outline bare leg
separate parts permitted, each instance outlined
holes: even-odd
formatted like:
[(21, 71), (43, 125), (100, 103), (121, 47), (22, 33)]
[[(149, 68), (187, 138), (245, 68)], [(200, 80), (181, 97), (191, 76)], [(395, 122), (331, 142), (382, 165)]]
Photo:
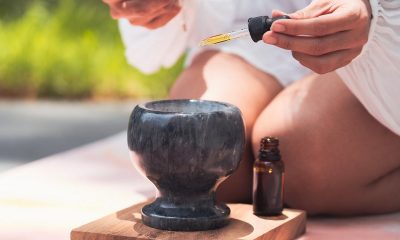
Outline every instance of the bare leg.
[(253, 147), (255, 151), (260, 138), (266, 135), (278, 136), (281, 140), (281, 149), (286, 166), (285, 183), (285, 200), (292, 207), (305, 209), (311, 214), (322, 213), (344, 215), (382, 213), (400, 210), (400, 137), (391, 132), (375, 120), (363, 107), (334, 72), (326, 75), (313, 75), (292, 85), (280, 93), (262, 113), (256, 122), (253, 133)]
[(273, 77), (258, 70), (242, 59), (234, 55), (212, 51), (200, 54), (194, 61), (191, 66), (186, 69), (179, 78), (173, 87), (170, 93), (170, 98), (174, 99), (185, 98), (196, 98), (220, 101), (231, 103), (239, 107), (242, 112), (245, 121), (248, 145), (245, 157), (241, 163), (238, 170), (228, 179), (222, 183), (217, 192), (217, 197), (221, 200), (231, 202), (247, 202), (251, 201), (251, 189), (252, 179), (250, 174), (252, 170), (252, 164), (253, 160), (251, 151), (250, 136), (256, 118), (265, 107), (282, 89), (278, 82)]

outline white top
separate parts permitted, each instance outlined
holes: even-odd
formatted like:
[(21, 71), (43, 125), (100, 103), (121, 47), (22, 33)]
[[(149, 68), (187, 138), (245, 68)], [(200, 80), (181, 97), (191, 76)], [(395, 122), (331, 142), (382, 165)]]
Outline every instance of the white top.
[(373, 13), (373, 17), (370, 30), (368, 43), (364, 46), (362, 54), (358, 57), (350, 64), (336, 71), (353, 93), (360, 101), (369, 112), (373, 116), (380, 122), (398, 135), (400, 135), (400, 0), (370, 0)]
[[(182, 11), (164, 27), (155, 30), (151, 30), (130, 25), (127, 20), (121, 20), (120, 25), (123, 41), (126, 47), (126, 56), (130, 64), (147, 73), (155, 72), (161, 67), (171, 67), (185, 51), (189, 50), (187, 64), (191, 62), (194, 56), (201, 51), (208, 49), (217, 49), (239, 55), (259, 69), (275, 76), (283, 85), (287, 85), (305, 76), (309, 71), (292, 58), (290, 51), (285, 50), (260, 42), (256, 44), (249, 38), (240, 39), (209, 47), (198, 47), (199, 41), (212, 35), (239, 29), (247, 25), (247, 19), (251, 17), (270, 14), (273, 9), (278, 9), (288, 12), (293, 12), (304, 7), (309, 4), (312, 0), (282, 0), (276, 1), (254, 0), (250, 2), (246, 0), (183, 0), (182, 5)], [(374, 16), (371, 25), (369, 40), (359, 57), (346, 67), (336, 70), (350, 89), (372, 115), (384, 125), (400, 136), (400, 0), (370, 0)]]

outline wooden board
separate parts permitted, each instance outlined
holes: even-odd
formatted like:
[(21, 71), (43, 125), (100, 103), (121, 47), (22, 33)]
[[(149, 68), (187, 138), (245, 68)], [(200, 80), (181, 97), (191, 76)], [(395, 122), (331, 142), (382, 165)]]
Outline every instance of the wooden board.
[(211, 239), (260, 239), (264, 240), (275, 239), (283, 240), (296, 238), (305, 232), (306, 222), (306, 215), (304, 211), (299, 210), (285, 209), (280, 217), (258, 217), (252, 214), (252, 205), (242, 204), (229, 204), (231, 211), (230, 222), (228, 226), (217, 230), (192, 232), (176, 232), (159, 230), (145, 226), (141, 220), (140, 210), (147, 203), (141, 203), (117, 212), (72, 230), (71, 235), (71, 240), (117, 240), (156, 239), (171, 240), (182, 239), (186, 240)]

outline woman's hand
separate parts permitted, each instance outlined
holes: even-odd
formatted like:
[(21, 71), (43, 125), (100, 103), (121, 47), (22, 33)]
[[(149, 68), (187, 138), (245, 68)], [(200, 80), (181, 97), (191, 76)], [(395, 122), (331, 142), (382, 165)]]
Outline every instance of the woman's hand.
[[(303, 9), (289, 15), (291, 19), (277, 21), (272, 25), (271, 30), (263, 36), (263, 41), (268, 44), (272, 44), (285, 49), (291, 50), (294, 58), (303, 65), (320, 74), (331, 72), (350, 63), (354, 58), (360, 54), (364, 44), (367, 42), (371, 17), (371, 8), (368, 0), (315, 0), (310, 5)], [(273, 11), (273, 17), (278, 16), (286, 14), (279, 11)]]
[(132, 25), (137, 25), (145, 27), (151, 29), (155, 29), (163, 26), (179, 13), (180, 9), (179, 5), (178, 0), (102, 0), (110, 7), (110, 11), (111, 15), (114, 19), (125, 18), (129, 20)]

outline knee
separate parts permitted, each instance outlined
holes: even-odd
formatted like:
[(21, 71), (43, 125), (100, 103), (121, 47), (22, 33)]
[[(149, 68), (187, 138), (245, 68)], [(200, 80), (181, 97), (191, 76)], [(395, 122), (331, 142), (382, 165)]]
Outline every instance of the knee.
[(170, 89), (168, 96), (169, 99), (196, 99), (200, 98), (204, 95), (208, 88), (203, 75), (203, 70), (208, 61), (217, 53), (213, 51), (206, 51), (196, 56), (191, 65), (182, 71), (182, 72)]

